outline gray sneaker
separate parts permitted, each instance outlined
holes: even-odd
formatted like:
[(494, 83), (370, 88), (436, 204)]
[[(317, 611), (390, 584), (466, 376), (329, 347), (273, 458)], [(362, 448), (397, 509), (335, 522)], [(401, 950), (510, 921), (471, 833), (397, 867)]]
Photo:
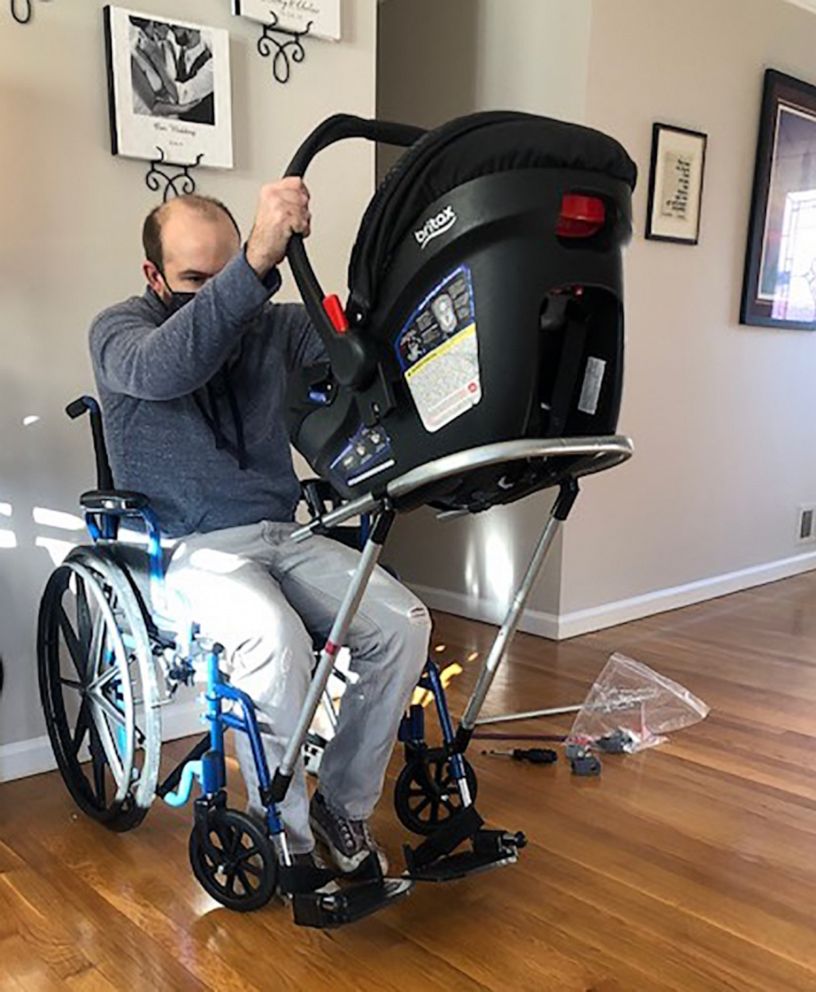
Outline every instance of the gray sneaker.
[(373, 838), (367, 820), (354, 820), (345, 818), (327, 803), (320, 793), (316, 792), (311, 800), (310, 811), (310, 824), (314, 833), (326, 846), (333, 861), (341, 871), (348, 874), (357, 870), (371, 853), (376, 853), (383, 876), (388, 873), (388, 863), (385, 853)]

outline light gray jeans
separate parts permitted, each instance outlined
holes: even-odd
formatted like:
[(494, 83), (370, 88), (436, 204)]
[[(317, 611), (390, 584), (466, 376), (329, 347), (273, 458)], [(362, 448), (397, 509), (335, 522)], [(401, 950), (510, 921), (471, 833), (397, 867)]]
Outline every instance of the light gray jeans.
[[(226, 649), (224, 667), (232, 683), (255, 700), (271, 774), (276, 769), (295, 727), (310, 681), (314, 660), (311, 633), (326, 638), (360, 554), (336, 542), (318, 536), (297, 544), (289, 537), (297, 525), (263, 522), (182, 539), (176, 547), (167, 574), (167, 591), (187, 608), (205, 635), (222, 643)], [(327, 802), (352, 819), (368, 818), (378, 800), (400, 720), (427, 658), (430, 629), (428, 610), (416, 597), (380, 567), (375, 572), (346, 640), (357, 681), (348, 685), (342, 700), (336, 736), (328, 745), (320, 767), (320, 790)], [(306, 853), (315, 846), (308, 819), (308, 795), (301, 761), (280, 810), (292, 853)], [(260, 807), (257, 776), (247, 736), (236, 732), (236, 749), (252, 807)]]

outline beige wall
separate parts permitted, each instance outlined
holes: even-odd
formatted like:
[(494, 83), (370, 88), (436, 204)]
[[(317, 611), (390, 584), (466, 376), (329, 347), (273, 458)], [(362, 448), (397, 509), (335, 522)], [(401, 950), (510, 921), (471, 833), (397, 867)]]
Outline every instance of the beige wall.
[[(0, 210), (0, 502), (12, 503), (13, 516), (0, 516), (0, 528), (14, 529), (19, 547), (0, 551), (0, 652), (6, 660), (6, 684), (0, 703), (0, 745), (36, 738), (44, 733), (36, 692), (34, 637), (37, 602), (52, 564), (48, 552), (34, 543), (38, 538), (69, 539), (78, 535), (32, 523), (33, 505), (76, 513), (77, 495), (94, 482), (87, 424), (71, 425), (62, 412), (66, 402), (92, 387), (86, 344), (87, 325), (98, 309), (141, 290), (139, 236), (140, 220), (158, 198), (144, 186), (145, 163), (110, 157), (109, 148), (101, 0), (67, 0), (49, 4), (35, 3), (35, 21), (23, 28), (12, 24), (5, 4), (0, 17), (0, 141), (3, 177)], [(273, 83), (269, 64), (254, 52), (258, 26), (230, 16), (228, 0), (137, 0), (132, 7), (229, 28), (231, 35), (236, 166), (233, 172), (199, 170), (199, 189), (230, 202), (243, 226), (250, 224), (258, 184), (280, 174), (302, 137), (324, 117), (341, 109), (370, 116), (374, 111), (376, 5), (369, 0), (344, 0), (345, 38), (340, 45), (314, 41), (286, 87)], [(327, 286), (344, 287), (347, 252), (373, 184), (373, 155), (367, 146), (350, 144), (319, 159), (310, 180), (315, 196), (314, 258)], [(39, 415), (41, 421), (25, 429), (20, 422), (26, 415)], [(0, 776), (9, 755), (0, 748)]]
[[(380, 9), (378, 64), (378, 114), (430, 127), (475, 110), (516, 109), (572, 120), (583, 120), (586, 99), (591, 0), (415, 0), (385, 0)], [(387, 552), (403, 577), (419, 589), (430, 604), (490, 620), (499, 617), (523, 569), (548, 512), (551, 497), (544, 495), (476, 517), (437, 524), (428, 510), (401, 519)], [(547, 615), (531, 623), (539, 630), (558, 612), (560, 588), (560, 541), (553, 549), (547, 567), (531, 598), (531, 611)]]
[[(671, 0), (596, 0), (593, 10), (587, 121), (618, 136), (641, 167), (641, 179), (633, 206), (638, 230), (626, 259), (628, 339), (627, 372), (621, 428), (635, 437), (637, 457), (627, 466), (589, 484), (565, 536), (561, 609), (567, 613), (783, 559), (807, 549), (795, 544), (796, 504), (816, 499), (816, 335), (739, 326), (738, 314), (763, 72), (769, 65), (815, 83), (816, 15), (779, 0), (686, 0), (681, 11)], [(647, 241), (643, 238), (652, 122), (664, 121), (709, 133), (700, 246), (690, 247)]]

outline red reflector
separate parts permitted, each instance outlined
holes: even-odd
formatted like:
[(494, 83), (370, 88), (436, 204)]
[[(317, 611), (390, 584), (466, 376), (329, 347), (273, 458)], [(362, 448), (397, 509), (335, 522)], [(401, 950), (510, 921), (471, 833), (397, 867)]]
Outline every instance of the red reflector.
[(326, 297), (323, 302), (324, 309), (327, 314), (334, 329), (339, 333), (345, 333), (349, 328), (349, 322), (340, 299), (335, 293)]
[(590, 237), (598, 232), (604, 225), (606, 218), (606, 208), (603, 200), (597, 197), (575, 194), (564, 194), (562, 201), (561, 211), (556, 230), (556, 234), (561, 237), (576, 238), (583, 238)]

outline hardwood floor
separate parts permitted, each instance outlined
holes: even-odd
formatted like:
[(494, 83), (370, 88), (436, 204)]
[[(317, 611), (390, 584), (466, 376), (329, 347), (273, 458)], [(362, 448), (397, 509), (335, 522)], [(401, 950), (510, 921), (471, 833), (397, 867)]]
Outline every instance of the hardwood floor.
[[(813, 992), (816, 982), (816, 573), (559, 644), (519, 635), (491, 693), (486, 713), (579, 702), (611, 651), (623, 651), (686, 685), (712, 707), (710, 718), (641, 756), (607, 756), (600, 779), (576, 779), (563, 759), (554, 767), (526, 766), (472, 752), (480, 783), (479, 808), (490, 824), (525, 831), (531, 842), (517, 865), (444, 887), (417, 887), (409, 900), (355, 926), (328, 933), (293, 928), (287, 909), (274, 904), (255, 914), (237, 915), (216, 906), (196, 884), (185, 856), (191, 813), (157, 804), (141, 827), (126, 835), (113, 834), (77, 814), (55, 773), (0, 786), (0, 990), (21, 990), (316, 990), (489, 990), (543, 992)], [(450, 691), (459, 706), (479, 664), (467, 657), (487, 649), (493, 631), (485, 626), (440, 614), (435, 634), (440, 662), (460, 661), (466, 669)], [(389, 806), (390, 784), (374, 822), (394, 861), (406, 839)], [(521, 733), (567, 730), (564, 719), (511, 725)], [(180, 742), (167, 748), (167, 763), (184, 749)]]

